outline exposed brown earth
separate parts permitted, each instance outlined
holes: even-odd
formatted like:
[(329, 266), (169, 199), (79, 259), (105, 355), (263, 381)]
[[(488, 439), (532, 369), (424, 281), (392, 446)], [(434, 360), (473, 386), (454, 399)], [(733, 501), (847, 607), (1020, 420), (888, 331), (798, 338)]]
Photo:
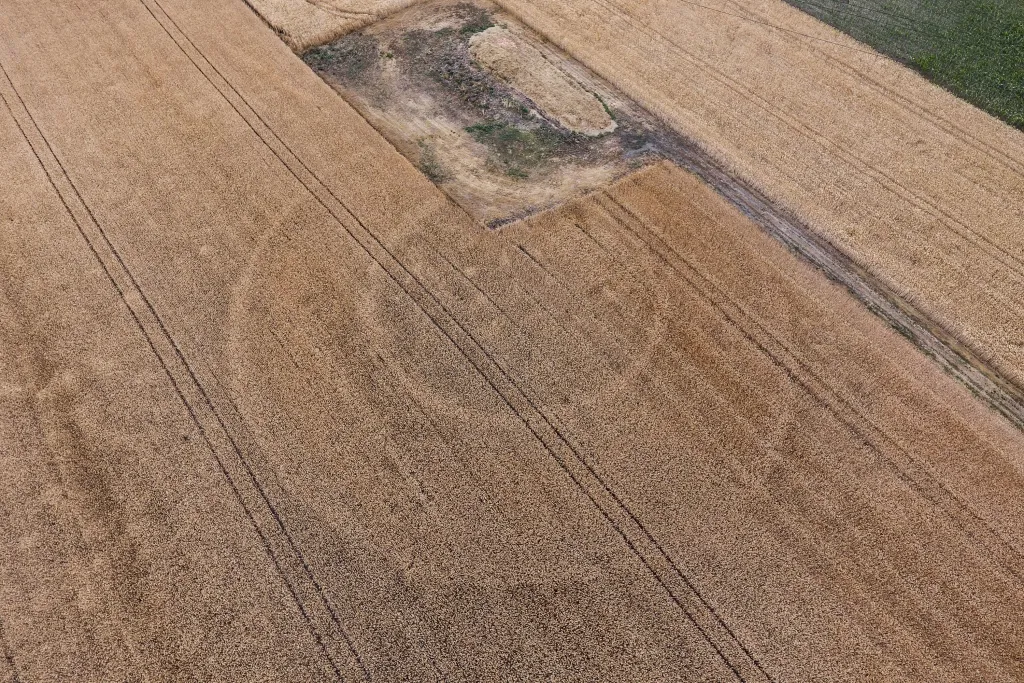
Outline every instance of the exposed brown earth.
[(820, 272), (796, 258), (695, 177), (666, 164), (497, 232), (486, 230), (440, 192), (246, 9), (234, 0), (102, 0), (91, 7), (11, 0), (0, 19), (0, 330), (0, 538), (11, 551), (0, 555), (0, 674), (19, 681), (230, 680), (1014, 681), (1023, 678), (1024, 437)]

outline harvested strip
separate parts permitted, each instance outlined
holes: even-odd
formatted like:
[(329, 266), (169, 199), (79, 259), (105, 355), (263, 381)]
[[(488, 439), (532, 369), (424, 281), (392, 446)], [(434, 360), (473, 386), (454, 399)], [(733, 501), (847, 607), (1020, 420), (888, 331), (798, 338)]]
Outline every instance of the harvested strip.
[(546, 59), (540, 52), (504, 27), (494, 26), (474, 35), (469, 42), (470, 53), (476, 61), (529, 98), (547, 115), (569, 130), (591, 136), (610, 133), (617, 125), (594, 94), (586, 90), (577, 82)]

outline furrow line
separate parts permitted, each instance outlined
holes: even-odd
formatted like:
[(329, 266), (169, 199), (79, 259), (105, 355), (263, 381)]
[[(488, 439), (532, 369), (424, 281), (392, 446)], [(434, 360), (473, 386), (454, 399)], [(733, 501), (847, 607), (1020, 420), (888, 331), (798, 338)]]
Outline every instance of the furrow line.
[[(827, 62), (836, 66), (848, 74), (859, 78), (873, 89), (895, 102), (905, 111), (919, 115), (934, 127), (966, 145), (985, 152), (989, 157), (1020, 178), (1024, 179), (1024, 163), (961, 127), (941, 114), (918, 104), (898, 91), (886, 85), (869, 74), (835, 56), (827, 50), (820, 49), (818, 41), (804, 39), (800, 40), (809, 49), (822, 56)], [(747, 12), (757, 18), (764, 19), (759, 13), (751, 11), (737, 2), (729, 2), (738, 12)]]
[[(632, 552), (701, 634), (737, 679), (746, 682), (773, 680), (685, 575), (681, 574), (632, 513), (564, 439), (493, 357), (423, 283), (337, 196), (276, 133), (223, 74), (198, 48), (165, 11), (157, 0), (140, 0), (179, 48), (293, 176), (334, 219), (339, 226), (380, 266), (391, 280), (402, 289), (439, 331), (466, 359), (509, 409), (526, 427), (615, 530)], [(154, 4), (169, 23), (162, 22), (148, 3)]]
[[(911, 202), (921, 210), (939, 220), (939, 224), (968, 243), (975, 245), (988, 256), (1012, 273), (1017, 280), (1024, 281), (1024, 260), (1004, 248), (985, 235), (978, 232), (948, 211), (903, 185), (894, 177), (812, 127), (795, 119), (782, 109), (772, 104), (708, 62), (689, 52), (677, 41), (646, 24), (637, 22), (620, 8), (602, 0), (594, 0), (601, 6), (645, 31), (648, 36), (671, 46), (678, 55), (696, 67), (705, 69), (715, 80), (738, 96), (754, 103), (770, 116), (824, 150), (831, 148), (851, 167), (897, 198)], [(1020, 305), (1012, 301), (1005, 301), (1005, 305), (1020, 309)]]
[[(358, 660), (353, 667), (354, 651), (322, 589), (242, 450), (238, 447), (193, 369), (146, 294), (86, 202), (12, 81), (7, 70), (0, 63), (0, 96), (56, 194), (96, 261), (126, 307), (214, 458), (217, 466), (256, 532), (275, 569), (285, 584), (335, 678), (339, 680), (368, 679), (368, 674)], [(339, 651), (338, 642), (347, 643)]]

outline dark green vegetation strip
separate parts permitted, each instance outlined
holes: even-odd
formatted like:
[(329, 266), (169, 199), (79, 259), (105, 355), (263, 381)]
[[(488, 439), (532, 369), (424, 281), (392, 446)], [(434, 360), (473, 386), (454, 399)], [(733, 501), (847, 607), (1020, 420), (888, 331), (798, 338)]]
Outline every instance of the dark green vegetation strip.
[(1024, 0), (786, 0), (791, 4), (893, 58), (906, 64), (957, 95), (1024, 131)]

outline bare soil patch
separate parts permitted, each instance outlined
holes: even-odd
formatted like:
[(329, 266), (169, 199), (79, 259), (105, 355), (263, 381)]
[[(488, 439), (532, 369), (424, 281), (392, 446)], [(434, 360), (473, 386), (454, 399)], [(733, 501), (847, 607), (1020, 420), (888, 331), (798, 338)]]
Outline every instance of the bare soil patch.
[(523, 26), (488, 3), (440, 1), (421, 4), (304, 54), (304, 59), (398, 149), (474, 217), (490, 226), (502, 225), (599, 187), (662, 156), (656, 141), (665, 133), (659, 123), (582, 67), (544, 43)]

